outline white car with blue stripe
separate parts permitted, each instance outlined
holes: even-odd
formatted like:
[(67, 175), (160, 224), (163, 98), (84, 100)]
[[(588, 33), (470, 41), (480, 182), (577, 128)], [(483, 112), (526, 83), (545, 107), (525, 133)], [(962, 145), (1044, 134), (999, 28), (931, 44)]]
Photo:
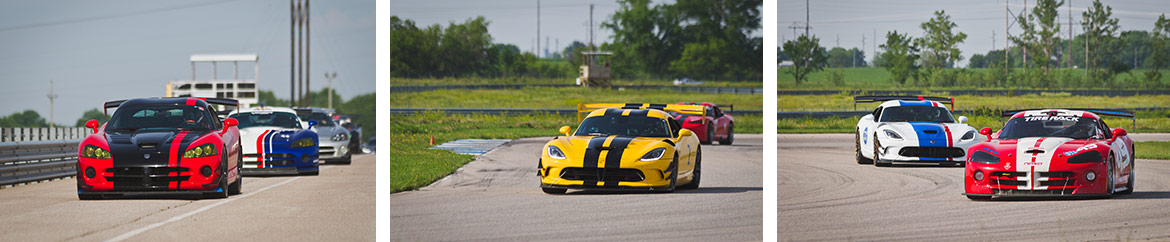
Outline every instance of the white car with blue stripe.
[(967, 119), (964, 115), (955, 119), (946, 104), (953, 105), (954, 101), (950, 98), (911, 96), (855, 96), (855, 103), (882, 102), (873, 112), (862, 117), (857, 124), (855, 133), (856, 157), (859, 164), (874, 164), (878, 166), (886, 166), (896, 162), (931, 163), (961, 165), (966, 160), (967, 148), (981, 141), (975, 128), (966, 124)]

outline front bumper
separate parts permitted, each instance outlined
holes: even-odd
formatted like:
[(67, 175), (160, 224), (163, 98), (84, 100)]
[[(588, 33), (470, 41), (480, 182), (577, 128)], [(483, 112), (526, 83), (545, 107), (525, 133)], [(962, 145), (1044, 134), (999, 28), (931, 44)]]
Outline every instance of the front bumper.
[[(171, 167), (164, 165), (151, 165), (112, 167), (112, 159), (98, 159), (79, 157), (77, 169), (77, 183), (79, 192), (154, 192), (177, 191), (214, 191), (219, 187), (221, 178), (220, 171), (221, 156), (211, 156), (207, 157), (183, 159), (178, 167)], [(211, 170), (210, 176), (204, 176), (201, 170), (205, 167)]]
[[(1047, 197), (1078, 196), (1099, 196), (1108, 194), (1108, 179), (1111, 179), (1106, 172), (1104, 164), (1098, 163), (1090, 163), (1086, 164), (1069, 164), (1060, 171), (1024, 171), (1007, 170), (1001, 165), (969, 165), (965, 172), (965, 194), (970, 195), (1000, 197)], [(1094, 171), (1096, 178), (1090, 182), (1085, 176), (1089, 171)], [(982, 172), (984, 178), (980, 180), (974, 180), (976, 171)]]
[(608, 168), (584, 167), (578, 162), (573, 162), (566, 160), (558, 160), (545, 157), (541, 158), (541, 165), (539, 173), (542, 187), (557, 188), (584, 189), (644, 189), (648, 190), (665, 189), (670, 185), (671, 168), (673, 157), (664, 157), (655, 161), (623, 161), (619, 168)]
[(919, 140), (911, 139), (905, 139), (903, 140), (882, 140), (878, 152), (882, 161), (899, 162), (934, 163), (939, 163), (964, 162), (966, 159), (967, 148), (979, 142), (977, 139), (956, 142), (949, 147), (944, 143), (937, 146), (922, 146)]
[(319, 158), (326, 161), (341, 160), (347, 159), (350, 152), (348, 139), (347, 141), (333, 141), (326, 138), (322, 138), (319, 144)]

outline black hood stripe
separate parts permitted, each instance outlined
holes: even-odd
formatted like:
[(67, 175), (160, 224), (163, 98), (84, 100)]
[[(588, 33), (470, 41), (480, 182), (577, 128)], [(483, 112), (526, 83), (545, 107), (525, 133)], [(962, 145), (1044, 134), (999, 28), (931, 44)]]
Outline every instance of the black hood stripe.
[(669, 139), (665, 139), (662, 141), (671, 145), (671, 146), (675, 146), (675, 143)]
[[(600, 154), (602, 150), (604, 144), (608, 137), (593, 137), (588, 141), (588, 145), (585, 151), (584, 156), (582, 160), (584, 168), (597, 168), (598, 166)], [(586, 179), (582, 185), (588, 187), (596, 187), (598, 180), (596, 179)]]
[(606, 109), (604, 116), (619, 116), (623, 114), (624, 110), (620, 109), (616, 109), (610, 108), (611, 109)]
[[(615, 137), (610, 143), (608, 152), (606, 156), (604, 167), (601, 174), (602, 177), (607, 177), (606, 174), (612, 171), (616, 173), (621, 167), (621, 162), (623, 154), (628, 145), (634, 138), (632, 137)], [(604, 187), (616, 187), (619, 181), (616, 176), (615, 179), (605, 180)]]

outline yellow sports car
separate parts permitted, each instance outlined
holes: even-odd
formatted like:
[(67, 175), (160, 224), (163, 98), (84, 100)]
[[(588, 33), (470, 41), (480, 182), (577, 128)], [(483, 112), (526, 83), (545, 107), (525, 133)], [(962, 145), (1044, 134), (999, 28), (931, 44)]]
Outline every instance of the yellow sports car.
[[(680, 188), (697, 188), (700, 182), (701, 154), (699, 139), (689, 130), (682, 127), (668, 112), (705, 116), (705, 107), (696, 105), (599, 103), (595, 104), (579, 104), (578, 109), (578, 119), (582, 120), (575, 133), (568, 125), (559, 129), (567, 137), (556, 137), (544, 146), (538, 168), (542, 191), (551, 194), (563, 194), (568, 189), (641, 189), (672, 192), (678, 183)], [(581, 115), (587, 113), (583, 120)]]

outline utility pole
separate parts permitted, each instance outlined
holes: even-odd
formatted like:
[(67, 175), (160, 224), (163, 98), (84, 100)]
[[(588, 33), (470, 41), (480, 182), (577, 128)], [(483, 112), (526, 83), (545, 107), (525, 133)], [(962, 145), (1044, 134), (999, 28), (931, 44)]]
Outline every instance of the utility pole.
[(535, 53), (539, 58), (540, 54), (539, 51), (541, 50), (540, 47), (539, 39), (540, 33), (540, 0), (537, 0), (537, 18), (536, 31), (537, 35), (536, 48), (536, 53)]
[(1010, 44), (1009, 40), (1010, 34), (1009, 18), (1010, 12), (1010, 3), (1007, 1), (1005, 1), (1005, 49), (1004, 53), (1005, 77), (1010, 76), (1010, 56), (1009, 52), (1010, 48)]
[(1068, 10), (1069, 25), (1068, 29), (1069, 35), (1068, 42), (1066, 45), (1066, 52), (1068, 53), (1066, 58), (1066, 68), (1072, 68), (1071, 57), (1072, 59), (1071, 50), (1071, 44), (1074, 39), (1073, 32), (1073, 20), (1071, 8), (1072, 0), (1068, 0), (1069, 3), (1067, 8)]
[(840, 39), (839, 34), (836, 35), (836, 39), (835, 43), (836, 45), (835, 47), (839, 48), (840, 46), (840, 42), (839, 44)]
[[(1020, 47), (1022, 47), (1023, 59), (1022, 67), (1026, 70), (1028, 66), (1029, 62), (1028, 61), (1028, 48), (1027, 50), (1028, 45), (1024, 45)], [(1024, 7), (1022, 11), (1024, 18), (1026, 18), (1027, 14), (1027, 0), (1024, 0)]]
[(303, 106), (307, 107), (311, 105), (311, 72), (310, 74), (311, 69), (310, 66), (311, 62), (310, 53), (311, 53), (310, 42), (311, 37), (310, 32), (310, 13), (309, 11), (310, 7), (309, 0), (305, 0), (304, 11), (305, 33), (305, 70), (304, 68), (305, 76), (305, 91), (304, 102)]
[[(304, 43), (303, 34), (304, 32), (302, 28), (297, 35), (298, 44), (297, 42), (297, 79), (298, 83), (297, 98), (298, 102), (297, 107), (303, 107), (304, 103), (303, 96), (304, 91), (303, 64), (303, 41)], [(297, 21), (298, 27), (303, 27), (303, 4), (298, 3), (297, 7), (298, 15)]]
[(809, 0), (806, 0), (806, 12), (805, 31), (805, 36), (809, 36), (809, 28), (811, 24), (810, 23), (809, 18), (810, 20), (809, 13)]
[[(866, 46), (866, 39), (864, 35), (864, 33), (862, 33), (862, 48), (861, 53), (863, 53), (865, 52), (864, 49)], [(855, 55), (856, 57), (856, 52)], [(855, 61), (856, 63), (856, 60)], [(856, 65), (855, 66), (856, 68)]]
[(992, 42), (993, 46), (992, 50), (996, 49), (996, 40), (995, 36), (996, 34), (994, 30), (992, 30)]
[(48, 95), (47, 96), (50, 101), (50, 118), (49, 122), (50, 128), (55, 128), (54, 113), (54, 102), (57, 97), (58, 99), (58, 95), (54, 93), (53, 81), (51, 79), (50, 82), (50, 91)]
[[(877, 55), (878, 39), (876, 35), (876, 28), (874, 28), (873, 31), (873, 35), (875, 39), (873, 45), (874, 46), (873, 50), (873, 54), (872, 59), (876, 61), (873, 62), (876, 62)], [(874, 67), (878, 67), (876, 65), (876, 63), (873, 63), (875, 64)]]
[[(296, 33), (297, 13), (295, 5), (295, 0), (290, 0), (290, 18), (291, 22), (290, 27), (290, 88), (289, 107), (295, 107), (296, 98), (295, 65), (296, 42), (295, 33)], [(194, 71), (192, 74), (192, 80), (194, 80)], [(194, 64), (192, 64), (192, 68), (194, 68)]]
[(590, 45), (589, 47), (590, 51), (595, 51), (594, 48), (594, 43), (593, 22), (593, 18), (594, 4), (590, 4), (590, 10), (589, 31)]
[(334, 92), (332, 88), (332, 82), (335, 77), (336, 79), (337, 73), (335, 72), (331, 73), (327, 72), (326, 71), (325, 76), (328, 80), (328, 107), (329, 109), (333, 109), (333, 94)]

